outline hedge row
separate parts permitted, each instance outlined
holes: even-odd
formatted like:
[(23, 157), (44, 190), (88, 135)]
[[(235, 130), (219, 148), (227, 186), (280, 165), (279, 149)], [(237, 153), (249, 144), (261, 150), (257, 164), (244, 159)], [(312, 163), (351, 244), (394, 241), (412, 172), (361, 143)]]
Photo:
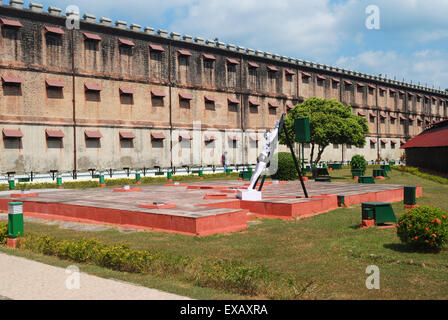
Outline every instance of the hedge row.
[(400, 171), (409, 173), (419, 177), (443, 184), (448, 184), (448, 179), (438, 176), (422, 172), (417, 168), (413, 167), (399, 166), (393, 166), (392, 168)]

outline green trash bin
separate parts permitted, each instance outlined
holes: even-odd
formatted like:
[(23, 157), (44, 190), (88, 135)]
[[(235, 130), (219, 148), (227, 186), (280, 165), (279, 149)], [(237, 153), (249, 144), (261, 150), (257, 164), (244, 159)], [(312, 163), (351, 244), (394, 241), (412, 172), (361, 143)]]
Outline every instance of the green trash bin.
[(232, 170), (231, 169), (227, 169), (226, 171), (226, 175), (229, 176), (231, 175)]
[(416, 187), (414, 186), (405, 186), (404, 189), (404, 204), (407, 205), (416, 205)]
[(345, 196), (343, 195), (338, 195), (337, 198), (338, 202), (338, 206), (341, 207), (345, 205)]
[(8, 180), (9, 190), (15, 190), (15, 181), (14, 177), (10, 177)]
[(15, 239), (23, 235), (24, 230), (23, 225), (23, 202), (11, 202), (7, 204), (9, 208), (8, 221), (8, 237), (14, 239)]
[(198, 174), (200, 178), (203, 178), (204, 177), (203, 172), (203, 170), (199, 170)]
[(375, 184), (375, 181), (373, 177), (369, 176), (363, 176), (359, 177), (358, 183), (363, 184)]
[(63, 175), (59, 174), (57, 176), (57, 184), (58, 188), (62, 188), (63, 186), (62, 176)]
[(105, 182), (104, 173), (100, 173), (99, 176), (99, 181), (100, 185), (103, 185), (101, 186), (105, 185)]
[(172, 173), (173, 172), (169, 171), (167, 173), (167, 178), (168, 180), (172, 180)]

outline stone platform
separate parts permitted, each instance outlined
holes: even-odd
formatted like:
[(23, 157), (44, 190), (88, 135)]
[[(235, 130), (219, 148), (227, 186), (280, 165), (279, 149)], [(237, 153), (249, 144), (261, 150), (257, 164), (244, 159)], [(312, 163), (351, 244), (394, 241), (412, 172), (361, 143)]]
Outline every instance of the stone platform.
[[(338, 208), (337, 195), (343, 195), (347, 206), (364, 202), (378, 201), (391, 203), (403, 200), (403, 186), (380, 184), (373, 185), (305, 182), (311, 199), (304, 199), (299, 182), (274, 184), (268, 183), (263, 190), (263, 199), (259, 201), (241, 201), (236, 198), (236, 191), (246, 186), (240, 181), (215, 181), (211, 183), (201, 182), (184, 185), (165, 185), (141, 186), (141, 192), (123, 193), (107, 188), (84, 190), (59, 190), (39, 192), (39, 197), (15, 198), (9, 193), (0, 193), (0, 212), (7, 213), (9, 201), (23, 201), (25, 216), (54, 220), (73, 221), (86, 223), (118, 225), (127, 228), (163, 231), (191, 235), (205, 236), (213, 234), (233, 232), (246, 229), (249, 217), (276, 218), (287, 220), (311, 216), (333, 210)], [(422, 188), (417, 186), (417, 196), (422, 196)], [(165, 208), (160, 202), (168, 204)], [(153, 207), (154, 202), (159, 203)]]

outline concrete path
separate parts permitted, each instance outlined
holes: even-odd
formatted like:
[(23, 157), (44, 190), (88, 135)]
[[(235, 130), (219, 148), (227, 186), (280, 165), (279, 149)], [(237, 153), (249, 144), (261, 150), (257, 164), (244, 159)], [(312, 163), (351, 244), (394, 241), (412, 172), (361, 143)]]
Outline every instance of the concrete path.
[(10, 299), (17, 300), (185, 300), (189, 298), (163, 292), (119, 281), (105, 279), (83, 273), (79, 273), (79, 289), (67, 289), (67, 282), (70, 288), (76, 287), (77, 281), (76, 276), (71, 272), (66, 272), (66, 269), (52, 266), (18, 257), (8, 255), (0, 253), (0, 300)]

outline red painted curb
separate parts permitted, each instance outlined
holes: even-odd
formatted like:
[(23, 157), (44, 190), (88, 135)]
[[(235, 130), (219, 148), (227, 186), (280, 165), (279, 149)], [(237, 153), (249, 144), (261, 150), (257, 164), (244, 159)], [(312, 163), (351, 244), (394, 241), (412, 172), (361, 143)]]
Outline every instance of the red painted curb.
[(33, 197), (37, 197), (40, 195), (37, 193), (31, 193), (27, 194), (10, 194), (11, 198), (24, 198)]
[(368, 220), (362, 220), (361, 230), (362, 229), (370, 228), (375, 226), (375, 221), (374, 219), (370, 219)]
[(114, 189), (113, 192), (120, 192), (124, 193), (129, 192), (140, 192), (144, 191), (140, 188), (132, 188), (128, 190), (120, 189)]
[(204, 197), (205, 200), (224, 199), (235, 199), (234, 197), (230, 197), (225, 193), (220, 194), (216, 193), (218, 194), (206, 194)]
[(162, 205), (148, 204), (143, 204), (138, 206), (140, 207), (138, 208), (151, 209), (158, 209), (156, 210), (163, 209), (170, 209), (175, 208), (178, 206), (175, 204), (166, 204)]

